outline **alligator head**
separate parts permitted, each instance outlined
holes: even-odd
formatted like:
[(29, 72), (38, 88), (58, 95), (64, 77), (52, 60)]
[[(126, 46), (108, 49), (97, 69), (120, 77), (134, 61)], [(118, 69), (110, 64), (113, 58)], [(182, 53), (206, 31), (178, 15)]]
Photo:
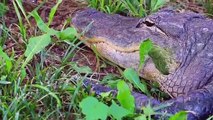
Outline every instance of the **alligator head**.
[(95, 45), (100, 54), (117, 64), (125, 68), (132, 67), (138, 70), (139, 64), (139, 47), (141, 42), (149, 38), (158, 46), (167, 50), (168, 50), (172, 59), (168, 60), (169, 70), (169, 74), (167, 75), (162, 74), (155, 66), (151, 58), (147, 60), (141, 73), (142, 77), (149, 80), (154, 80), (160, 83), (161, 86), (164, 91), (175, 97), (182, 94), (188, 93), (189, 91), (201, 88), (211, 81), (213, 73), (213, 47), (212, 49), (213, 41), (212, 35), (213, 33), (213, 23), (211, 19), (206, 19), (202, 16), (194, 13), (176, 13), (172, 11), (162, 11), (142, 19), (126, 17), (118, 15), (109, 15), (90, 9), (88, 9), (76, 14), (72, 21), (75, 28), (76, 28), (81, 32), (88, 29), (85, 33), (83, 38), (89, 46)]

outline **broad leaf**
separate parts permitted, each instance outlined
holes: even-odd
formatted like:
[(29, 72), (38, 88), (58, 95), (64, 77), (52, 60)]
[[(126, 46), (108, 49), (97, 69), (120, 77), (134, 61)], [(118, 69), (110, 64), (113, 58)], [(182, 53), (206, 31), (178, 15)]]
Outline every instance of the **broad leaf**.
[(120, 103), (122, 107), (126, 108), (128, 110), (133, 113), (135, 109), (135, 102), (134, 98), (131, 93), (128, 85), (123, 81), (119, 81), (117, 85), (118, 92), (117, 94), (117, 98)]
[(135, 120), (147, 120), (147, 119), (146, 115), (143, 114), (139, 116), (134, 119)]
[(92, 70), (87, 66), (82, 66), (80, 67), (76, 64), (78, 63), (71, 62), (70, 64), (71, 66), (76, 72), (81, 73), (88, 73), (86, 74), (91, 73), (92, 73)]
[(149, 39), (148, 39), (144, 41), (140, 44), (139, 51), (140, 59), (139, 72), (142, 67), (145, 61), (146, 56), (148, 56), (149, 51), (153, 48), (153, 44), (151, 40)]
[(109, 107), (107, 106), (103, 103), (98, 101), (96, 98), (92, 97), (88, 96), (90, 97), (88, 97), (84, 99), (80, 102), (80, 107), (82, 110), (83, 114), (87, 115), (86, 116), (86, 120), (95, 120), (99, 119), (104, 120), (107, 118)]
[(50, 35), (48, 34), (43, 34), (43, 35), (35, 37), (30, 38), (29, 41), (29, 45), (28, 43), (27, 48), (24, 54), (27, 58), (26, 59), (22, 66), (22, 68), (26, 66), (25, 65), (33, 58), (33, 56), (41, 51), (47, 46), (50, 44), (51, 40)]
[(60, 32), (59, 33), (59, 39), (64, 40), (70, 40), (74, 39), (77, 34), (77, 32), (75, 28), (72, 28), (70, 27)]
[(112, 100), (112, 104), (109, 109), (109, 114), (113, 116), (116, 120), (122, 120), (122, 118), (128, 115), (131, 115), (133, 113), (128, 110), (118, 105), (113, 101)]
[(169, 118), (169, 120), (187, 120), (187, 112), (185, 111), (181, 111), (177, 113)]
[(147, 86), (144, 84), (142, 84), (137, 73), (134, 69), (130, 68), (128, 68), (123, 72), (125, 73), (123, 73), (125, 78), (127, 79), (132, 83), (134, 83), (132, 84), (143, 92), (147, 94), (148, 96), (149, 94), (149, 93), (147, 89)]

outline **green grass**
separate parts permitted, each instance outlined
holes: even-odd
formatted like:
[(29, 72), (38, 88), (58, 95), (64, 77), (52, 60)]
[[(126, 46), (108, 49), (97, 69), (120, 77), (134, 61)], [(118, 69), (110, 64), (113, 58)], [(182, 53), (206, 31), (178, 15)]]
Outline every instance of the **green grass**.
[[(15, 25), (18, 26), (23, 44), (18, 42), (18, 38), (11, 33), (6, 26), (4, 19), (2, 19), (0, 28), (2, 29), (2, 33), (0, 36), (0, 101), (0, 116), (3, 120), (12, 119), (18, 120), (27, 119), (45, 120), (48, 119), (69, 119), (73, 118), (77, 119), (94, 118), (99, 118), (103, 119), (107, 118), (116, 119), (126, 118), (131, 119), (139, 119), (152, 120), (151, 115), (160, 114), (155, 111), (159, 108), (153, 108), (148, 105), (142, 108), (143, 113), (136, 113), (134, 103), (134, 99), (130, 93), (131, 89), (129, 85), (143, 92), (147, 95), (154, 95), (160, 98), (165, 95), (159, 90), (158, 85), (154, 84), (141, 83), (137, 72), (132, 69), (126, 69), (124, 72), (119, 68), (123, 76), (112, 74), (104, 77), (102, 83), (106, 83), (111, 86), (118, 89), (119, 94), (115, 97), (113, 97), (106, 93), (103, 93), (101, 97), (94, 98), (94, 94), (89, 94), (82, 86), (86, 77), (90, 77), (93, 73), (91, 69), (87, 66), (80, 66), (75, 62), (71, 62), (70, 59), (76, 54), (75, 51), (80, 50), (79, 45), (83, 43), (75, 36), (81, 36), (83, 33), (78, 33), (73, 27), (66, 27), (70, 20), (67, 20), (64, 24), (61, 30), (56, 30), (50, 27), (53, 20), (60, 1), (52, 8), (49, 17), (49, 21), (44, 22), (36, 11), (29, 13), (25, 12), (24, 8), (19, 0), (14, 0), (13, 5), (19, 22)], [(101, 6), (100, 10), (109, 13), (125, 12), (131, 16), (144, 16), (156, 10), (152, 5), (150, 8), (143, 8), (130, 1), (120, 1), (110, 0), (106, 3), (100, 0), (93, 0), (91, 4), (94, 8)], [(31, 24), (30, 19), (35, 19), (38, 27), (33, 30), (37, 32), (30, 36), (27, 32)], [(53, 53), (53, 47), (62, 47), (64, 50), (62, 57), (58, 57), (56, 53)], [(174, 120), (184, 116), (185, 112), (180, 112), (170, 119)], [(145, 53), (141, 53), (141, 66), (142, 66), (146, 55), (148, 55), (148, 50)], [(15, 44), (13, 48), (9, 51), (6, 45), (7, 42)], [(94, 112), (99, 112), (96, 107), (97, 103), (99, 110), (104, 111), (94, 117)], [(151, 47), (150, 43), (140, 48), (142, 49), (152, 48)], [(5, 13), (7, 8), (5, 4), (0, 4), (6, 8), (4, 12), (0, 12), (2, 18)], [(21, 54), (17, 55), (17, 46)], [(147, 90), (151, 86), (151, 92)], [(139, 3), (143, 1), (135, 1)], [(99, 56), (97, 52), (95, 56)], [(140, 13), (145, 10), (145, 13)], [(7, 40), (12, 39), (12, 41)]]
[(204, 0), (206, 1), (202, 0), (202, 3), (204, 7), (206, 10), (207, 15), (211, 16), (212, 18), (213, 16), (213, 0)]
[[(103, 12), (107, 13), (112, 14), (116, 13), (129, 16), (140, 17), (144, 17), (157, 11), (162, 7), (168, 2), (171, 0), (87, 0), (89, 7), (91, 7)], [(202, 4), (202, 5), (205, 9), (206, 14), (211, 17), (213, 16), (213, 0), (196, 0), (197, 3)], [(173, 0), (174, 3), (175, 0)]]
[[(44, 23), (40, 18), (36, 11), (32, 12), (31, 14), (37, 22), (39, 27), (42, 32), (38, 32), (33, 36), (28, 36), (26, 32), (28, 28), (24, 27), (23, 19), (28, 19), (28, 17), (22, 18), (21, 15), (28, 16), (23, 10), (22, 4), (17, 1), (13, 1), (14, 6), (19, 20), (19, 29), (26, 46), (22, 48), (23, 54), (17, 58), (14, 50), (9, 54), (4, 51), (4, 44), (9, 37), (12, 36), (9, 32), (7, 32), (8, 36), (3, 36), (3, 33), (1, 36), (4, 41), (0, 47), (0, 58), (1, 62), (0, 69), (1, 67), (0, 74), (1, 75), (0, 82), (0, 103), (1, 101), (0, 110), (0, 115), (3, 120), (12, 119), (48, 119), (52, 118), (57, 119), (64, 119), (69, 117), (74, 112), (76, 117), (83, 118), (76, 113), (80, 113), (80, 109), (78, 108), (77, 104), (83, 94), (81, 89), (82, 83), (80, 82), (80, 78), (82, 81), (86, 75), (87, 77), (87, 72), (92, 71), (87, 67), (80, 67), (68, 61), (63, 64), (53, 64), (49, 66), (45, 66), (45, 61), (49, 59), (48, 56), (51, 56), (51, 47), (47, 50), (47, 46), (54, 46), (55, 43), (52, 42), (52, 36), (55, 36), (61, 39), (62, 45), (68, 46), (65, 41), (70, 41), (71, 43), (74, 41), (76, 32), (75, 29), (70, 27), (60, 31), (57, 31), (53, 29), (48, 27), (53, 19), (57, 6), (53, 8), (50, 14), (48, 23)], [(77, 81), (73, 79), (75, 75), (80, 75)], [(2, 31), (8, 31), (5, 26)], [(16, 40), (17, 46), (21, 46)], [(63, 56), (66, 58), (66, 54)], [(54, 60), (55, 62), (54, 58), (50, 58)]]
[(124, 15), (139, 17), (144, 17), (154, 12), (155, 12), (168, 2), (168, 0), (87, 0), (89, 4), (89, 6), (103, 12), (112, 14), (115, 13), (126, 14)]
[(5, 3), (0, 3), (0, 17), (1, 17), (5, 14), (8, 9), (8, 8)]
[(124, 11), (125, 9), (121, 0), (88, 0), (89, 6), (93, 8), (97, 8), (95, 9), (102, 11), (106, 13), (112, 13), (110, 14), (116, 13), (120, 13)]

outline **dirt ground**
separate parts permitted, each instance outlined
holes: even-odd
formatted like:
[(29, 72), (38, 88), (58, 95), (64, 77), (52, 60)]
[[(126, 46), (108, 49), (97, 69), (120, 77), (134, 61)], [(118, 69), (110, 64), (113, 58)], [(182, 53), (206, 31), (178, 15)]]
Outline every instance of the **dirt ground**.
[[(93, 51), (83, 44), (80, 45), (81, 49), (76, 49), (74, 53), (75, 53), (73, 57), (69, 60), (75, 62), (80, 66), (89, 66), (93, 71), (95, 75), (93, 76), (97, 79), (99, 79), (109, 73), (119, 74), (118, 70), (117, 70), (116, 66), (113, 66), (106, 64), (97, 58)], [(4, 17), (5, 22), (6, 20), (6, 24), (9, 29), (10, 33), (13, 37), (13, 39), (19, 40), (18, 41), (18, 43), (14, 42), (15, 41), (10, 38), (6, 42), (5, 46), (5, 50), (9, 55), (14, 50), (17, 58), (22, 55), (23, 55), (24, 51), (23, 46), (25, 46), (21, 36), (20, 33), (19, 28), (15, 25), (19, 23), (19, 22), (12, 3), (10, 1), (9, 4), (9, 10), (5, 16)], [(50, 27), (60, 31), (63, 26), (65, 21), (72, 18), (73, 13), (76, 11), (86, 7), (87, 5), (83, 2), (72, 0), (63, 0), (59, 7), (52, 23)], [(60, 60), (65, 53), (66, 50), (68, 46), (62, 43), (58, 44), (57, 45), (57, 41), (53, 46), (49, 46), (51, 47), (51, 51), (52, 56), (56, 57), (56, 60), (58, 57), (58, 62), (54, 59), (50, 58), (45, 61), (47, 67), (48, 66), (58, 64), (60, 64)], [(38, 10), (39, 14), (44, 21), (47, 22), (48, 20), (48, 16), (51, 8), (56, 4), (56, 0), (49, 0)], [(28, 22), (24, 20), (25, 27), (27, 28), (27, 36), (34, 36), (37, 29), (37, 27), (36, 23), (34, 19), (30, 18), (31, 27), (26, 23)], [(28, 1), (24, 1), (23, 5), (26, 12), (30, 12), (35, 9), (38, 5), (42, 3), (42, 1), (37, 1), (37, 4), (33, 2), (31, 1), (33, 0), (26, 0)], [(67, 27), (71, 26), (71, 23), (66, 26)]]

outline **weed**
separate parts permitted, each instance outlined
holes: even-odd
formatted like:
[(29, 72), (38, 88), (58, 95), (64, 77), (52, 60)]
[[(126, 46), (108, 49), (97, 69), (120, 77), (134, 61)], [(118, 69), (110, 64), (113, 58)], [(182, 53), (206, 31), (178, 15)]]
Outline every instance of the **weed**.
[[(48, 119), (52, 118), (56, 119), (63, 118), (70, 116), (72, 110), (78, 111), (76, 104), (78, 100), (78, 93), (81, 92), (81, 82), (77, 82), (77, 85), (73, 84), (73, 76), (76, 74), (80, 74), (83, 70), (88, 72), (92, 70), (81, 68), (73, 64), (68, 64), (71, 62), (65, 62), (67, 63), (62, 65), (48, 66), (44, 66), (44, 60), (47, 54), (50, 54), (44, 49), (52, 43), (52, 36), (56, 36), (64, 41), (73, 40), (77, 32), (74, 28), (69, 28), (59, 31), (57, 31), (48, 27), (51, 23), (58, 5), (60, 4), (60, 2), (52, 9), (50, 14), (48, 23), (44, 23), (35, 10), (31, 14), (35, 19), (37, 23), (38, 27), (42, 32), (41, 35), (32, 37), (27, 35), (26, 31), (27, 29), (24, 24), (22, 16), (28, 16), (27, 15), (24, 10), (21, 2), (17, 0), (18, 1), (12, 1), (17, 15), (19, 20), (19, 28), (26, 45), (26, 49), (24, 53), (17, 58), (13, 50), (9, 56), (3, 47), (4, 42), (1, 43), (0, 50), (0, 90), (0, 115), (3, 120), (10, 119)], [(84, 79), (83, 75), (80, 79)], [(2, 30), (7, 31), (7, 28)], [(28, 20), (28, 17), (24, 18)], [(1, 38), (5, 40), (7, 38)], [(69, 101), (67, 103), (63, 101)], [(84, 93), (80, 94), (83, 95)]]
[[(122, 80), (120, 80), (117, 84), (117, 88), (118, 92), (116, 98), (117, 99), (112, 99), (111, 102), (107, 102), (102, 100), (103, 101), (99, 101), (97, 98), (89, 96), (84, 98), (80, 103), (80, 108), (82, 109), (82, 113), (84, 114), (86, 119), (99, 119), (104, 120), (108, 118), (120, 120), (126, 118), (126, 119), (145, 120), (152, 120), (151, 116), (155, 115), (159, 116), (160, 115), (165, 115), (162, 113), (157, 112), (157, 111), (170, 105), (172, 104), (164, 105), (162, 105), (153, 107), (149, 104), (146, 105), (148, 106), (144, 106), (141, 108), (142, 112), (140, 113), (136, 112), (135, 104), (135, 100), (131, 93), (131, 91), (127, 83)], [(187, 112), (183, 111), (180, 111), (174, 115), (168, 114), (166, 116), (162, 116), (162, 118), (165, 117), (167, 118), (170, 117), (169, 120), (177, 120), (181, 119), (182, 120), (186, 120), (187, 116)], [(105, 93), (102, 97), (109, 97), (110, 93)]]

